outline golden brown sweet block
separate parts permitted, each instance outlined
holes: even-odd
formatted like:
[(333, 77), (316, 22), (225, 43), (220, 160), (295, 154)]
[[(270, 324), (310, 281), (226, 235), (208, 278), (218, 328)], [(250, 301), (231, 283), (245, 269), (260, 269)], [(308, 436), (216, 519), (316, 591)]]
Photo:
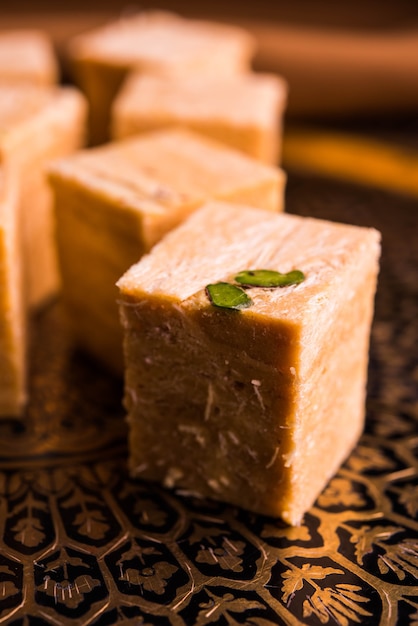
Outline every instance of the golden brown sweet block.
[(0, 117), (1, 121), (0, 152), (0, 162), (13, 169), (17, 173), (20, 189), (19, 211), (22, 223), (24, 250), (25, 293), (28, 303), (32, 306), (38, 306), (59, 289), (59, 278), (53, 228), (51, 197), (45, 170), (47, 163), (51, 160), (68, 154), (81, 146), (85, 136), (86, 104), (81, 94), (73, 88), (39, 87), (26, 84), (22, 85), (0, 84)]
[(278, 163), (281, 143), (282, 114), (285, 106), (287, 90), (285, 81), (277, 76), (267, 74), (241, 73), (234, 76), (186, 76), (174, 78), (133, 73), (123, 86), (112, 108), (112, 137), (119, 139), (134, 135), (144, 131), (176, 125), (186, 127), (223, 142), (246, 153), (251, 156), (267, 163)]
[(12, 83), (19, 82), (27, 82), (37, 85), (47, 86), (56, 83), (58, 78), (58, 65), (51, 41), (44, 32), (29, 29), (0, 31), (0, 80)]
[(150, 11), (118, 21), (77, 37), (70, 44), (68, 54), (75, 80), (86, 94), (90, 105), (90, 140), (94, 144), (106, 141), (109, 136), (110, 111), (113, 100), (129, 71), (135, 68), (139, 71), (161, 74), (178, 75), (193, 73), (228, 75), (248, 69), (255, 45), (251, 36), (241, 28), (197, 20), (187, 20), (169, 12)]
[(219, 198), (246, 203), (263, 209), (275, 211), (282, 210), (285, 176), (281, 170), (263, 165), (237, 152), (187, 131), (170, 130), (152, 133), (118, 143), (80, 152), (55, 164), (51, 171), (51, 181), (55, 195), (58, 246), (63, 280), (63, 294), (72, 317), (76, 322), (74, 330), (79, 342), (118, 371), (122, 371), (122, 335), (118, 319), (116, 302), (117, 292), (115, 284), (119, 277), (163, 236), (208, 199)]
[(22, 411), (26, 398), (25, 353), (26, 349), (26, 328), (25, 309), (23, 299), (23, 289), (21, 259), (21, 247), (18, 218), (18, 207), (17, 182), (10, 176), (6, 177), (5, 169), (0, 166), (0, 417), (12, 417), (19, 416)]
[[(124, 348), (126, 366), (125, 399), (130, 427), (130, 465), (132, 474), (225, 501), (260, 513), (281, 517), (290, 524), (297, 524), (355, 444), (363, 427), (369, 335), (378, 267), (379, 234), (374, 230), (281, 214), (262, 213), (248, 207), (211, 203), (198, 211), (174, 231), (119, 280), (120, 310), (125, 335)], [(254, 305), (240, 311), (217, 308), (210, 303), (205, 290), (206, 284), (232, 280), (240, 270), (265, 268), (286, 273), (296, 268), (304, 272), (305, 280), (301, 284), (275, 289), (251, 288), (248, 292)]]

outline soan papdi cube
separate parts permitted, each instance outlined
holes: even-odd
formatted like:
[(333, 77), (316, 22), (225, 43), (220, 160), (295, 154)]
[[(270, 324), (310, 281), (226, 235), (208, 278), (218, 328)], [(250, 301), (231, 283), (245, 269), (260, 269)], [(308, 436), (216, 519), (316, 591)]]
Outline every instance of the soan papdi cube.
[(0, 163), (16, 172), (20, 189), (20, 202), (19, 210), (23, 228), (25, 287), (26, 299), (31, 306), (40, 305), (59, 288), (59, 280), (52, 214), (52, 200), (45, 170), (46, 165), (50, 160), (66, 155), (79, 147), (83, 142), (85, 130), (86, 106), (83, 96), (73, 88), (39, 87), (32, 85), (14, 85), (0, 83)]
[(55, 194), (58, 248), (63, 281), (63, 296), (68, 308), (78, 342), (116, 371), (122, 373), (122, 336), (116, 305), (118, 294), (115, 284), (119, 277), (166, 233), (207, 200), (213, 198), (242, 202), (273, 211), (282, 209), (285, 177), (281, 170), (261, 164), (239, 153), (189, 131), (166, 130), (80, 152), (55, 164), (51, 170), (51, 181)]
[[(263, 514), (282, 517), (288, 524), (297, 524), (355, 444), (363, 428), (368, 349), (379, 255), (379, 234), (375, 230), (283, 214), (262, 213), (249, 207), (212, 203), (200, 209), (119, 279), (121, 320), (124, 328), (125, 398), (130, 428), (130, 466), (132, 474), (233, 504)], [(272, 284), (255, 270), (271, 270), (276, 281), (291, 283), (281, 287), (238, 287), (245, 271), (244, 283)], [(247, 309), (222, 308), (234, 304)], [(228, 291), (238, 289), (238, 295), (231, 296)]]
[(10, 82), (27, 82), (38, 85), (51, 85), (57, 82), (58, 76), (58, 65), (52, 44), (48, 36), (41, 31), (28, 29), (0, 31), (0, 80)]
[(124, 18), (74, 38), (69, 47), (68, 54), (75, 80), (87, 95), (90, 105), (90, 140), (94, 144), (106, 141), (109, 136), (110, 111), (112, 102), (128, 72), (133, 69), (143, 72), (174, 75), (178, 76), (187, 73), (228, 75), (248, 69), (255, 47), (253, 38), (241, 28), (204, 21), (185, 19), (169, 12), (151, 11)]
[(10, 176), (7, 177), (4, 168), (0, 167), (0, 417), (18, 416), (22, 411), (26, 398), (25, 355), (26, 345), (25, 337), (26, 329), (25, 308), (23, 298), (22, 263), (18, 208), (18, 188), (17, 181)]
[(267, 163), (278, 163), (280, 157), (282, 120), (287, 94), (287, 88), (284, 80), (274, 75), (257, 73), (243, 73), (232, 76), (187, 76), (174, 78), (133, 73), (127, 80), (116, 99), (112, 112), (112, 134), (114, 138), (119, 139), (153, 129), (176, 125), (186, 127), (223, 142), (255, 158)]

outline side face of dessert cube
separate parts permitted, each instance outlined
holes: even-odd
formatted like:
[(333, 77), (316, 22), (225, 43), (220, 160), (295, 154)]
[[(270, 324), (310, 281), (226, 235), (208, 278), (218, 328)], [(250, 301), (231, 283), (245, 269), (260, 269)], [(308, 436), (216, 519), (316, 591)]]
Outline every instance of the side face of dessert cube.
[(74, 323), (74, 331), (79, 343), (119, 372), (122, 371), (122, 335), (118, 319), (116, 301), (118, 293), (115, 284), (119, 277), (163, 236), (207, 200), (215, 197), (245, 202), (263, 209), (277, 211), (282, 209), (285, 177), (281, 170), (263, 165), (221, 145), (186, 131), (171, 131), (153, 133), (119, 143), (80, 152), (55, 164), (51, 171), (51, 182), (55, 196), (58, 249), (63, 280), (63, 295)]
[(77, 90), (70, 88), (50, 88), (25, 85), (1, 85), (0, 90), (0, 114), (3, 126), (3, 132), (0, 141), (0, 160), (16, 171), (20, 187), (20, 211), (22, 227), (26, 298), (30, 306), (39, 306), (59, 289), (59, 279), (52, 212), (52, 200), (45, 169), (49, 161), (68, 154), (79, 148), (84, 142), (86, 119), (86, 104), (83, 97)]
[[(264, 213), (262, 220), (255, 209), (214, 203), (203, 207), (171, 233), (120, 279), (120, 314), (124, 329), (125, 379), (125, 399), (130, 427), (130, 467), (134, 475), (243, 507), (258, 513), (281, 517), (290, 524), (297, 524), (354, 446), (363, 428), (369, 339), (379, 255), (379, 234), (374, 230), (281, 214)], [(245, 289), (253, 304), (239, 311), (212, 305), (205, 287), (220, 282), (234, 283), (240, 270), (268, 269), (285, 273), (298, 269), (304, 273), (303, 283), (277, 288), (254, 287)]]
[(5, 169), (0, 166), (0, 417), (18, 417), (22, 412), (26, 398), (25, 353), (25, 331), (26, 323), (23, 296), (23, 289), (21, 259), (21, 243), (19, 230), (17, 184), (11, 176), (6, 177)]
[(248, 69), (255, 47), (253, 38), (240, 28), (196, 20), (189, 20), (167, 12), (154, 11), (141, 13), (76, 37), (69, 46), (68, 54), (75, 81), (87, 96), (90, 106), (90, 140), (93, 145), (106, 141), (109, 137), (110, 110), (113, 100), (127, 75), (132, 69), (159, 74), (178, 75), (193, 73), (230, 75)]
[(50, 86), (56, 83), (58, 79), (58, 65), (51, 41), (45, 33), (35, 30), (27, 29), (21, 30), (0, 31), (0, 80), (12, 83), (25, 82), (41, 86)]
[(149, 130), (171, 126), (179, 126), (186, 127), (223, 142), (255, 158), (267, 163), (278, 163), (281, 145), (281, 130), (287, 90), (285, 82), (276, 75), (243, 73), (228, 77), (218, 76), (187, 76), (174, 78), (137, 73), (133, 73), (126, 81), (115, 101), (112, 111), (112, 137), (120, 139)]

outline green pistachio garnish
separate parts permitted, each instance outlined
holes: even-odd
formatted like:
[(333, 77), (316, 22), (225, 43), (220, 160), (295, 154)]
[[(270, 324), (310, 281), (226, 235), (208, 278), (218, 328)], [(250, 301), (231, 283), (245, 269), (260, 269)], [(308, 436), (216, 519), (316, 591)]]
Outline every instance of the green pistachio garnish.
[(206, 286), (206, 291), (211, 302), (215, 306), (223, 308), (240, 310), (241, 309), (248, 308), (252, 303), (251, 299), (241, 287), (225, 282), (221, 282), (214, 284), (210, 284)]
[(281, 287), (298, 284), (306, 278), (300, 270), (294, 270), (285, 274), (276, 271), (260, 269), (261, 270), (248, 270), (242, 271), (235, 276), (235, 281), (246, 287), (259, 287), (268, 288)]

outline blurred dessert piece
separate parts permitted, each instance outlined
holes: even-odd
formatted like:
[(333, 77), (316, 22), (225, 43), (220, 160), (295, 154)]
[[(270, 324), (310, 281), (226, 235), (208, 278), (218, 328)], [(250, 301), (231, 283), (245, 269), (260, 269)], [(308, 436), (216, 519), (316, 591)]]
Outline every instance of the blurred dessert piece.
[(85, 132), (86, 105), (83, 96), (74, 88), (42, 87), (26, 84), (13, 85), (0, 82), (0, 117), (1, 123), (0, 146), (0, 164), (5, 164), (16, 172), (20, 189), (19, 209), (22, 226), (25, 285), (25, 295), (30, 306), (38, 306), (58, 290), (59, 280), (53, 229), (51, 194), (46, 176), (45, 167), (49, 160), (66, 155), (81, 146)]
[(212, 76), (192, 75), (174, 78), (133, 73), (125, 83), (116, 99), (112, 112), (112, 137), (119, 139), (149, 130), (175, 125), (189, 128), (227, 144), (255, 158), (267, 163), (278, 163), (280, 155), (282, 119), (286, 101), (287, 89), (285, 81), (277, 76), (270, 74), (241, 73), (233, 76)]
[(0, 417), (15, 417), (21, 415), (26, 399), (25, 352), (26, 318), (23, 297), (22, 262), (18, 206), (18, 182), (10, 176), (6, 176), (5, 167), (0, 167)]
[(13, 82), (27, 82), (38, 85), (52, 85), (58, 81), (58, 65), (52, 43), (46, 34), (40, 31), (29, 29), (0, 31), (0, 81)]
[(264, 165), (214, 141), (185, 130), (163, 130), (84, 151), (59, 161), (51, 167), (51, 182), (55, 195), (58, 247), (63, 283), (63, 297), (73, 322), (75, 337), (79, 343), (117, 372), (122, 373), (122, 332), (119, 324), (116, 301), (118, 293), (115, 284), (119, 277), (163, 236), (208, 199), (217, 198), (246, 203), (267, 210), (275, 211), (282, 210), (285, 181), (285, 175), (280, 169)]
[(291, 118), (327, 120), (331, 118), (349, 120), (355, 117), (363, 117), (371, 123), (375, 118), (384, 119), (384, 115), (407, 114), (415, 117), (418, 105), (418, 30), (412, 19), (408, 28), (393, 24), (388, 28), (360, 28), (349, 28), (347, 24), (341, 27), (320, 26), (272, 22), (268, 23), (253, 20), (248, 26), (259, 44), (257, 58), (257, 65), (285, 76), (289, 86), (288, 114)]
[(103, 142), (109, 138), (110, 111), (113, 100), (129, 71), (135, 69), (140, 72), (179, 76), (190, 73), (199, 74), (229, 75), (249, 69), (255, 46), (253, 38), (241, 28), (204, 21), (186, 19), (168, 12), (152, 11), (138, 14), (78, 36), (69, 43), (68, 56), (74, 79), (87, 96), (90, 106), (90, 140), (93, 145)]
[[(283, 214), (262, 213), (249, 207), (210, 203), (169, 234), (119, 280), (121, 319), (124, 327), (125, 399), (130, 427), (130, 466), (132, 474), (206, 497), (218, 499), (263, 514), (282, 517), (288, 524), (297, 524), (356, 443), (363, 427), (369, 339), (379, 255), (379, 233), (375, 230)], [(299, 269), (304, 275), (303, 283), (274, 288), (254, 287), (244, 290), (252, 305), (240, 310), (225, 308), (226, 300), (212, 304), (207, 291), (208, 285), (236, 283), (238, 272), (265, 269), (286, 273)]]

